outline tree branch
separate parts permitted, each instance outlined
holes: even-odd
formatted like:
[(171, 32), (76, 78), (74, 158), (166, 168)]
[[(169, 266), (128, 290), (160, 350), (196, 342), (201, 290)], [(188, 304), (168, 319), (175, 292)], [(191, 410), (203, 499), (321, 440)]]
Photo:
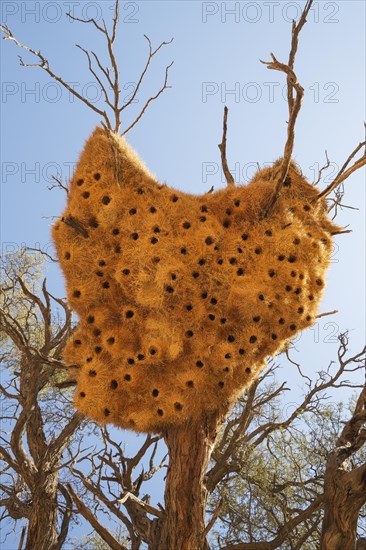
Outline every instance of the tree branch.
[(133, 122), (129, 125), (127, 129), (123, 131), (122, 135), (126, 135), (139, 121), (142, 117), (146, 111), (151, 102), (155, 100), (162, 94), (165, 89), (168, 89), (172, 87), (166, 83), (168, 83), (168, 75), (170, 67), (174, 64), (174, 60), (166, 67), (165, 74), (165, 79), (163, 84), (159, 91), (153, 96), (152, 96), (148, 99), (140, 113)]
[(362, 147), (366, 147), (366, 139), (356, 147), (349, 156), (334, 180), (327, 188), (317, 195), (316, 200), (319, 200), (326, 197), (335, 189), (342, 183), (354, 172), (359, 169), (366, 164), (366, 153), (364, 153), (362, 157), (355, 162), (351, 167), (346, 170), (348, 165), (357, 153)]
[(218, 146), (221, 153), (221, 159), (222, 165), (226, 180), (228, 186), (235, 186), (235, 182), (233, 177), (228, 167), (226, 155), (226, 147), (227, 123), (228, 109), (226, 105), (224, 108), (223, 126), (223, 130), (222, 141)]
[[(307, 1), (297, 26), (294, 20), (292, 26), (292, 37), (291, 48), (287, 65), (279, 62), (271, 52), (272, 61), (268, 62), (260, 61), (265, 64), (269, 69), (284, 72), (287, 76), (287, 94), (289, 114), (289, 119), (287, 131), (287, 140), (285, 146), (284, 153), (279, 173), (275, 190), (263, 214), (264, 219), (269, 215), (280, 194), (282, 186), (286, 178), (290, 164), (293, 150), (295, 133), (294, 134), (295, 125), (301, 106), (304, 93), (304, 89), (299, 83), (293, 69), (298, 46), (298, 40), (300, 32), (306, 22), (306, 18), (313, 3), (313, 0), (307, 0)], [(293, 93), (294, 88), (296, 92), (296, 97), (294, 100)]]
[(28, 64), (24, 62), (21, 56), (18, 56), (21, 66), (26, 67), (37, 67), (42, 69), (71, 93), (104, 119), (109, 129), (111, 127), (106, 112), (98, 108), (75, 90), (68, 85), (67, 82), (53, 72), (50, 67), (49, 62), (38, 50), (38, 52), (32, 48), (21, 43), (13, 34), (6, 24), (0, 24), (0, 30), (6, 35), (2, 38), (6, 40), (11, 40), (20, 48), (30, 53), (39, 59), (39, 63), (32, 64)]
[(96, 517), (77, 495), (72, 488), (70, 484), (67, 484), (67, 489), (75, 503), (79, 513), (85, 518), (105, 542), (109, 545), (112, 550), (129, 550), (125, 546), (119, 543), (110, 533), (106, 528), (101, 525)]
[[(268, 217), (280, 195), (283, 184), (286, 179), (292, 156), (295, 134), (295, 125), (301, 106), (304, 93), (304, 89), (299, 83), (295, 74), (291, 67), (279, 62), (271, 52), (272, 62), (268, 62), (260, 61), (265, 64), (266, 64), (269, 69), (283, 72), (287, 74), (288, 86), (296, 90), (296, 97), (291, 108), (287, 131), (287, 140), (285, 146), (284, 153), (276, 184), (275, 190), (266, 208), (263, 213), (264, 218)], [(310, 4), (313, 0), (309, 0)]]

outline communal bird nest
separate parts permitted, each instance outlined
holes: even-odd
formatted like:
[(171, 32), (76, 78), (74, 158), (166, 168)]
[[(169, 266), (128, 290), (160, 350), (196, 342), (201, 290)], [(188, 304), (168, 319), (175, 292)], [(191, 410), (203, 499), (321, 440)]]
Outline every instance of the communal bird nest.
[(67, 208), (53, 227), (53, 236), (66, 281), (69, 303), (79, 316), (79, 324), (64, 353), (77, 384), (75, 406), (88, 417), (138, 431), (159, 432), (170, 426), (199, 418), (212, 411), (226, 412), (236, 398), (259, 374), (268, 359), (280, 351), (298, 333), (314, 323), (323, 291), (332, 248), (332, 233), (338, 229), (328, 218), (324, 200), (317, 200), (319, 189), (307, 182), (296, 165), (291, 163), (280, 193), (267, 216), (263, 215), (272, 196), (281, 161), (259, 171), (248, 185), (233, 186), (200, 196), (181, 192), (155, 180), (123, 137), (98, 127), (87, 142), (70, 185)]

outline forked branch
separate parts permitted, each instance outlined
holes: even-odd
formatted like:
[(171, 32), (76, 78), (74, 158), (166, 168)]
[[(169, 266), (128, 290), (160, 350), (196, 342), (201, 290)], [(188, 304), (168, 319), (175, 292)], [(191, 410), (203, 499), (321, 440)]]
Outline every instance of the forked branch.
[[(333, 182), (316, 197), (316, 201), (326, 197), (334, 190), (346, 180), (351, 174), (365, 165), (366, 165), (366, 139), (358, 145), (352, 152), (349, 156), (336, 176)], [(361, 158), (356, 161), (347, 170), (347, 167), (351, 161), (362, 148), (365, 148), (365, 152), (363, 154)]]
[(173, 64), (175, 62), (171, 62), (166, 68), (165, 73), (165, 78), (164, 82), (159, 90), (155, 95), (150, 97), (146, 102), (144, 106), (139, 114), (135, 119), (128, 127), (127, 129), (123, 131), (122, 135), (125, 135), (137, 124), (144, 114), (149, 106), (151, 102), (155, 101), (164, 91), (166, 89), (171, 88), (171, 87), (168, 83), (168, 78), (169, 70)]
[[(287, 74), (287, 97), (288, 101), (289, 117), (287, 133), (287, 140), (285, 146), (283, 158), (276, 186), (273, 194), (263, 214), (264, 219), (269, 215), (280, 194), (282, 186), (286, 178), (290, 164), (294, 145), (295, 129), (295, 125), (301, 106), (304, 93), (304, 90), (298, 81), (293, 69), (298, 46), (298, 40), (300, 32), (306, 22), (306, 18), (314, 0), (308, 0), (297, 25), (293, 20), (292, 27), (292, 37), (291, 48), (287, 65), (279, 62), (271, 52), (272, 61), (268, 62), (260, 61), (265, 64), (269, 69), (276, 70)], [(294, 89), (296, 94), (294, 99)]]
[[(61, 77), (54, 73), (47, 58), (41, 52), (23, 44), (15, 37), (7, 25), (0, 25), (0, 29), (3, 33), (3, 39), (12, 41), (20, 48), (35, 56), (38, 61), (34, 63), (25, 63), (23, 58), (19, 55), (20, 65), (24, 67), (37, 67), (42, 69), (53, 79), (63, 86), (71, 94), (80, 100), (102, 118), (101, 124), (111, 132), (119, 133), (121, 126), (121, 113), (134, 102), (152, 60), (162, 47), (171, 43), (173, 39), (162, 42), (154, 50), (149, 38), (144, 34), (149, 46), (149, 54), (143, 70), (131, 97), (126, 103), (121, 105), (121, 95), (118, 66), (114, 50), (114, 45), (117, 34), (117, 27), (119, 19), (119, 0), (115, 0), (115, 4), (111, 30), (109, 31), (103, 18), (101, 25), (94, 19), (82, 19), (67, 13), (69, 19), (85, 24), (92, 24), (97, 31), (101, 33), (105, 39), (108, 52), (108, 63), (112, 68), (111, 70), (102, 64), (98, 56), (94, 51), (90, 51), (77, 44), (76, 46), (86, 55), (89, 70), (101, 90), (107, 109), (99, 108), (74, 89)], [(136, 125), (145, 113), (149, 105), (161, 95), (165, 89), (170, 88), (168, 84), (168, 72), (173, 63), (169, 63), (165, 70), (165, 78), (163, 84), (156, 94), (151, 96), (133, 122), (123, 132), (123, 136)]]
[(109, 546), (113, 550), (127, 550), (127, 548), (123, 545), (118, 542), (105, 527), (101, 525), (97, 518), (78, 496), (75, 492), (70, 484), (68, 484), (67, 489), (76, 505), (78, 512), (83, 516), (99, 535)]
[(38, 58), (39, 62), (31, 64), (29, 63), (25, 63), (22, 57), (18, 56), (21, 67), (37, 67), (42, 69), (71, 93), (85, 104), (91, 109), (102, 117), (109, 129), (111, 128), (109, 120), (106, 112), (101, 110), (90, 102), (83, 96), (74, 89), (69, 86), (64, 80), (53, 72), (48, 61), (40, 51), (37, 51), (30, 47), (23, 44), (14, 36), (9, 27), (5, 24), (0, 24), (0, 30), (4, 33), (3, 40), (12, 40), (19, 48), (23, 49)]
[(153, 58), (159, 51), (163, 47), (172, 43), (173, 39), (166, 41), (161, 42), (159, 46), (154, 50), (153, 50), (152, 46), (151, 41), (147, 35), (144, 36), (148, 43), (149, 49), (149, 54), (144, 68), (138, 81), (134, 91), (132, 95), (128, 101), (120, 108), (120, 112), (125, 109), (133, 103), (140, 88), (142, 82), (146, 74), (150, 64)]
[[(286, 179), (292, 156), (295, 134), (295, 124), (301, 108), (304, 90), (298, 81), (294, 69), (294, 64), (298, 46), (299, 33), (306, 22), (306, 19), (314, 0), (308, 0), (297, 25), (293, 20), (292, 29), (292, 36), (291, 49), (287, 65), (279, 62), (272, 53), (272, 61), (268, 62), (260, 61), (265, 64), (269, 69), (281, 71), (287, 74), (287, 96), (289, 112), (289, 117), (286, 142), (282, 162), (277, 179), (276, 187), (262, 216), (264, 218), (268, 216), (280, 195), (283, 184)], [(360, 150), (361, 148), (366, 146), (366, 140), (358, 145), (348, 158), (332, 183), (317, 196), (315, 200), (324, 198), (340, 185), (354, 172), (366, 164), (366, 153), (351, 166), (347, 169), (348, 165)], [(329, 160), (326, 152), (327, 164), (320, 171), (317, 183), (319, 182), (322, 171), (329, 166)], [(294, 89), (296, 93), (294, 98)]]
[[(298, 40), (300, 32), (306, 22), (306, 19), (313, 2), (313, 0), (308, 0), (297, 25), (295, 21), (292, 22), (292, 35), (291, 50), (289, 55), (288, 66), (293, 69), (298, 46)], [(289, 114), (291, 115), (294, 106), (293, 89), (292, 83), (289, 77), (287, 79), (287, 94), (288, 100)]]
[(288, 86), (296, 90), (296, 96), (294, 101), (292, 97), (293, 104), (288, 122), (287, 139), (285, 146), (284, 153), (275, 189), (267, 207), (263, 214), (263, 217), (267, 217), (270, 213), (280, 194), (283, 184), (286, 179), (292, 156), (294, 144), (296, 120), (301, 108), (302, 101), (304, 94), (304, 90), (298, 81), (296, 75), (291, 67), (279, 62), (271, 52), (272, 61), (268, 62), (260, 61), (265, 64), (266, 64), (269, 69), (283, 72), (287, 74)]

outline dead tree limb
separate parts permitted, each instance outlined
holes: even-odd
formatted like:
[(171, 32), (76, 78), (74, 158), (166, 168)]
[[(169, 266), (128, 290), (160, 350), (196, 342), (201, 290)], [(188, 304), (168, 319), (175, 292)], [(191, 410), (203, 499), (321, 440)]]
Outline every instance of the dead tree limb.
[[(271, 52), (272, 61), (268, 62), (260, 61), (265, 64), (269, 69), (284, 72), (287, 76), (287, 95), (289, 114), (289, 118), (287, 132), (287, 140), (285, 146), (284, 153), (274, 192), (263, 214), (264, 219), (269, 215), (281, 192), (282, 186), (286, 178), (290, 164), (294, 145), (295, 131), (295, 125), (301, 106), (304, 93), (304, 89), (298, 82), (294, 69), (294, 64), (298, 46), (298, 41), (300, 32), (306, 22), (306, 18), (314, 0), (308, 0), (297, 25), (293, 20), (292, 29), (292, 37), (291, 48), (287, 65), (279, 62)], [(296, 97), (294, 98), (293, 93), (295, 89)]]
[(235, 182), (233, 177), (228, 167), (227, 158), (226, 158), (227, 124), (228, 109), (226, 105), (224, 108), (223, 127), (223, 131), (222, 140), (220, 144), (218, 144), (219, 149), (221, 154), (221, 160), (224, 173), (226, 180), (228, 186), (235, 186)]
[(318, 174), (318, 177), (314, 182), (315, 187), (321, 180), (322, 174), (324, 170), (328, 169), (330, 165), (330, 161), (329, 159), (327, 150), (325, 150), (325, 154), (326, 160), (325, 164), (321, 167)]
[(73, 489), (69, 483), (67, 486), (68, 490), (74, 501), (79, 512), (88, 522), (101, 537), (109, 546), (113, 550), (127, 550), (127, 548), (116, 540), (106, 528), (101, 525), (97, 518), (83, 502), (78, 496)]
[(358, 145), (351, 153), (345, 162), (332, 183), (317, 196), (315, 200), (319, 200), (325, 198), (334, 190), (346, 180), (352, 173), (366, 165), (366, 151), (361, 158), (354, 162), (354, 164), (347, 169), (347, 167), (351, 161), (362, 148), (366, 146), (366, 139)]
[(165, 79), (163, 84), (156, 94), (150, 97), (146, 102), (144, 106), (138, 115), (133, 122), (129, 125), (127, 129), (122, 132), (122, 135), (126, 135), (140, 120), (146, 111), (150, 104), (154, 101), (163, 93), (165, 89), (171, 88), (171, 87), (168, 83), (168, 78), (169, 70), (173, 64), (175, 62), (171, 62), (166, 68), (165, 73)]
[[(45, 71), (51, 78), (55, 80), (69, 92), (100, 116), (102, 125), (109, 130), (115, 133), (119, 133), (121, 128), (121, 114), (134, 100), (154, 56), (160, 51), (163, 46), (170, 44), (173, 40), (161, 42), (154, 50), (149, 38), (145, 35), (149, 46), (149, 55), (136, 87), (132, 96), (126, 104), (121, 105), (120, 77), (114, 49), (119, 19), (119, 0), (115, 0), (114, 13), (112, 20), (112, 29), (108, 30), (105, 20), (100, 24), (94, 19), (82, 19), (67, 13), (68, 18), (79, 23), (93, 25), (96, 30), (104, 36), (108, 53), (108, 60), (112, 70), (102, 64), (99, 57), (94, 51), (90, 51), (80, 45), (76, 45), (86, 56), (89, 70), (101, 90), (107, 109), (99, 108), (74, 89), (61, 77), (56, 74), (51, 68), (48, 59), (39, 51), (24, 44), (16, 38), (9, 27), (5, 24), (0, 24), (0, 29), (4, 35), (3, 39), (13, 41), (18, 47), (38, 58), (38, 63), (27, 63), (18, 55), (21, 67), (37, 67)], [(165, 68), (165, 80), (158, 92), (149, 98), (140, 112), (135, 119), (121, 135), (127, 134), (140, 120), (151, 103), (157, 99), (165, 90), (171, 87), (168, 83), (168, 74), (173, 62)], [(60, 187), (65, 188), (58, 181)], [(112, 90), (111, 94), (108, 89)]]
[(58, 82), (71, 93), (96, 113), (101, 116), (109, 129), (111, 126), (107, 114), (93, 104), (66, 83), (67, 82), (53, 72), (48, 61), (41, 52), (23, 44), (14, 36), (9, 27), (5, 24), (0, 24), (0, 29), (4, 34), (3, 39), (12, 41), (20, 48), (35, 56), (39, 61), (39, 63), (25, 63), (22, 57), (18, 56), (21, 67), (36, 67), (45, 71), (50, 77)]
[(298, 81), (296, 75), (291, 67), (279, 62), (271, 52), (272, 62), (268, 62), (260, 61), (265, 64), (270, 69), (287, 73), (288, 85), (296, 90), (296, 97), (293, 101), (293, 105), (290, 114), (287, 131), (287, 140), (285, 146), (283, 158), (277, 179), (276, 186), (268, 205), (263, 213), (263, 217), (267, 217), (270, 213), (280, 195), (283, 184), (286, 179), (292, 156), (295, 136), (295, 126), (298, 115), (300, 111), (304, 92), (303, 88)]

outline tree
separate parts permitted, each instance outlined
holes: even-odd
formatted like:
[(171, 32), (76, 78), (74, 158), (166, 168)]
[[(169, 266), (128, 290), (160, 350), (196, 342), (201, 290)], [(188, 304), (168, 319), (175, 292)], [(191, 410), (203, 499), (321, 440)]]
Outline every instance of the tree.
[[(68, 466), (62, 463), (62, 455), (81, 423), (81, 414), (72, 412), (69, 397), (55, 387), (57, 380), (63, 377), (65, 367), (61, 359), (63, 348), (72, 330), (71, 313), (65, 302), (52, 296), (48, 291), (45, 278), (40, 289), (41, 298), (38, 294), (39, 265), (24, 254), (18, 257), (7, 257), (3, 259), (1, 267), (4, 277), (1, 293), (0, 326), (2, 333), (3, 351), (1, 361), (6, 373), (6, 383), (0, 386), (0, 391), (5, 402), (3, 406), (3, 420), (8, 425), (1, 436), (0, 456), (2, 464), (1, 503), (4, 508), (3, 520), (7, 515), (15, 521), (24, 518), (28, 521), (26, 549), (60, 549), (67, 536), (71, 513), (71, 498), (66, 488), (60, 481), (60, 470)], [(58, 316), (52, 309), (52, 303), (59, 305)], [(56, 525), (61, 521), (59, 532)]]
[[(359, 449), (362, 449), (365, 442), (366, 434), (364, 426), (366, 417), (366, 388), (363, 388), (356, 402), (352, 417), (345, 424), (327, 458), (324, 480), (324, 515), (321, 542), (324, 549), (342, 547), (350, 550), (355, 547), (358, 518), (361, 509), (366, 501), (366, 490), (365, 486), (366, 466), (365, 459), (361, 462), (354, 457)], [(344, 357), (343, 349), (340, 356)]]
[[(327, 458), (340, 432), (349, 434), (358, 414), (354, 402), (348, 406), (328, 402), (329, 389), (350, 386), (350, 381), (343, 378), (350, 372), (363, 368), (365, 350), (353, 356), (347, 356), (348, 336), (342, 333), (339, 337), (338, 365), (331, 364), (319, 373), (318, 379), (313, 381), (305, 377), (304, 400), (285, 418), (281, 409), (283, 392), (289, 389), (270, 380), (275, 372), (265, 373), (257, 388), (252, 387), (246, 399), (240, 400), (223, 433), (222, 438), (213, 454), (214, 465), (207, 475), (221, 480), (211, 499), (212, 507), (220, 506), (220, 523), (216, 528), (215, 539), (219, 548), (298, 548), (311, 549), (320, 547), (322, 515), (328, 506), (334, 513), (337, 509), (333, 502), (329, 507), (328, 500), (331, 494), (327, 485), (323, 483), (324, 476), (336, 479), (336, 472), (330, 472)], [(333, 517), (332, 527), (339, 537), (343, 536), (341, 548), (354, 548), (359, 513), (358, 509), (349, 514), (356, 523), (352, 531), (343, 531), (348, 523)], [(358, 453), (355, 446), (349, 441), (349, 448), (353, 455), (352, 470), (348, 464), (349, 476), (355, 475), (365, 460), (365, 449)], [(356, 443), (362, 435), (362, 430), (356, 429), (350, 439)], [(333, 544), (324, 543), (323, 548), (337, 548), (333, 539)], [(347, 475), (340, 465), (339, 475)], [(345, 500), (338, 499), (341, 509)], [(363, 390), (358, 400), (363, 399)]]
[[(241, 439), (251, 417), (256, 388), (255, 382), (247, 392), (248, 405), (238, 419), (230, 419), (223, 429), (223, 436), (218, 436), (225, 419), (215, 414), (206, 417), (200, 425), (188, 424), (184, 431), (175, 429), (168, 430), (164, 435), (169, 454), (169, 468), (166, 483), (164, 511), (145, 503), (146, 498), (139, 498), (139, 492), (145, 473), (140, 480), (132, 478), (133, 467), (157, 440), (149, 435), (137, 458), (126, 458), (118, 445), (107, 439), (108, 444), (114, 446), (119, 456), (120, 466), (116, 469), (108, 446), (97, 453), (98, 457), (104, 457), (100, 465), (95, 465), (96, 455), (88, 458), (91, 463), (91, 471), (87, 478), (81, 470), (73, 467), (74, 474), (93, 497), (102, 502), (127, 528), (131, 542), (137, 548), (143, 540), (152, 548), (208, 548), (207, 533), (220, 513), (220, 507), (214, 510), (212, 521), (206, 526), (205, 510), (208, 496), (227, 475), (236, 471), (240, 464), (234, 465), (232, 459), (240, 450)], [(105, 36), (113, 72), (113, 78), (107, 69), (102, 66), (97, 55), (83, 49), (88, 61), (89, 68), (104, 93), (105, 101), (115, 119), (112, 123), (106, 111), (97, 108), (73, 90), (51, 70), (48, 60), (39, 52), (21, 44), (6, 26), (2, 27), (5, 37), (37, 57), (39, 62), (35, 65), (48, 73), (101, 117), (106, 127), (117, 132), (120, 128), (120, 115), (125, 106), (121, 107), (119, 101), (118, 70), (113, 53), (118, 17), (118, 1), (116, 7), (111, 34), (94, 20), (84, 20), (73, 18), (83, 23), (92, 25)], [(289, 114), (288, 137), (277, 185), (265, 215), (269, 213), (280, 193), (291, 160), (296, 119), (301, 106), (302, 89), (293, 70), (299, 32), (304, 24), (312, 2), (308, 2), (298, 25), (293, 26), (292, 47), (288, 64), (279, 63), (273, 55), (268, 68), (281, 71), (287, 74)], [(278, 529), (273, 540), (259, 542), (255, 548), (276, 548), (286, 540), (287, 535), (301, 523), (309, 520), (320, 506), (323, 499), (306, 496), (308, 500), (294, 520), (290, 519), (282, 529)], [(67, 495), (72, 497), (78, 510), (111, 547), (121, 548), (122, 544), (102, 526), (98, 518), (83, 501), (70, 484), (67, 488)], [(350, 163), (365, 144), (362, 143), (353, 151), (332, 183), (320, 195), (325, 197), (340, 186), (349, 175), (366, 163), (365, 155), (349, 167)], [(358, 450), (362, 444), (362, 402), (356, 408), (361, 417), (350, 423), (356, 427), (341, 436), (355, 438), (352, 449)], [(135, 120), (123, 133), (127, 133), (140, 119), (152, 101), (156, 99), (167, 86), (169, 65), (166, 69), (164, 83), (158, 93), (150, 97)], [(55, 478), (51, 484), (53, 488), (52, 498), (48, 501), (53, 511), (49, 524), (54, 526), (48, 540), (53, 545), (55, 536)], [(113, 482), (120, 485), (121, 496), (112, 493), (112, 499), (106, 498), (106, 489), (101, 481)], [(166, 42), (154, 50), (148, 38), (149, 56), (144, 70), (138, 82), (137, 91), (146, 73), (152, 58)], [(258, 432), (257, 445), (267, 440), (272, 431), (266, 422)], [(34, 481), (29, 477), (29, 484), (34, 490), (32, 497), (33, 509), (37, 510), (41, 504)], [(297, 415), (289, 419), (275, 422), (275, 430), (287, 428), (304, 410), (300, 409)], [(112, 99), (95, 71), (95, 63), (112, 88)], [(336, 521), (328, 514), (324, 529), (340, 531)], [(32, 405), (26, 408), (24, 418), (27, 424), (32, 416), (36, 395), (33, 390)], [(223, 139), (220, 147), (225, 167), (226, 120), (227, 110), (225, 114)], [(321, 390), (309, 388), (309, 400), (304, 403), (305, 409), (313, 404), (312, 399)], [(43, 291), (45, 302), (38, 303), (35, 294), (31, 294), (43, 317), (42, 305), (47, 308), (47, 290)], [(362, 491), (357, 496), (353, 516), (357, 515), (364, 498)], [(258, 541), (249, 541), (230, 546), (238, 548), (251, 548)], [(44, 462), (47, 451), (45, 445), (34, 454)], [(45, 360), (44, 353), (34, 373), (37, 376)], [(50, 348), (51, 358), (61, 362), (57, 351), (56, 358), (52, 354), (55, 348)], [(125, 505), (128, 516), (120, 512), (120, 503)], [(341, 197), (337, 194), (334, 205), (340, 204)], [(211, 469), (206, 473), (211, 456), (213, 461)], [(230, 434), (231, 440), (225, 443), (225, 433)], [(344, 461), (337, 461), (337, 469), (342, 467)], [(24, 63), (21, 58), (21, 63), (24, 67), (35, 66)], [(104, 469), (108, 467), (112, 470), (103, 475)], [(98, 478), (94, 484), (89, 480), (94, 477)], [(108, 438), (108, 430), (101, 432)], [(358, 361), (357, 355), (349, 360)], [(212, 455), (215, 444), (218, 450)], [(355, 524), (351, 522), (354, 535)], [(256, 429), (251, 439), (257, 436)], [(303, 536), (310, 527), (306, 526)], [(332, 383), (338, 384), (338, 377)], [(156, 467), (152, 466), (147, 475)], [(71, 512), (71, 504), (66, 509)], [(42, 462), (37, 463), (40, 469)]]

